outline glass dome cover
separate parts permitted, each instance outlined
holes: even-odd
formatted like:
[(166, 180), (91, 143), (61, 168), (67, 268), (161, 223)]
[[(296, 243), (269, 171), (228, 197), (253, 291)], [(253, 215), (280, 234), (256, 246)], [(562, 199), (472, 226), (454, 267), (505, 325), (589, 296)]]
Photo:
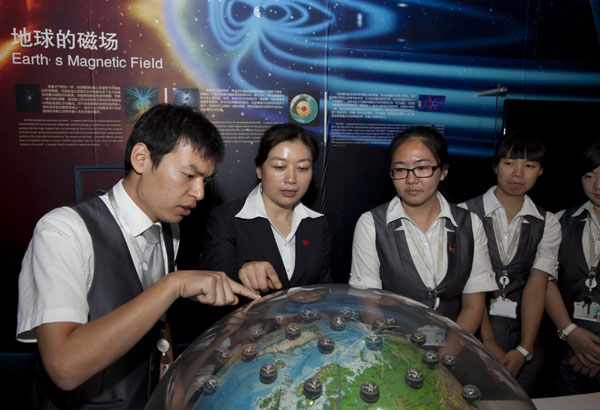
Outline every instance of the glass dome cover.
[(417, 302), (383, 290), (367, 289), (335, 284), (331, 285), (316, 285), (280, 291), (241, 307), (217, 322), (193, 342), (176, 361), (154, 391), (146, 409), (215, 409), (362, 408), (395, 409), (420, 407), (425, 408), (535, 409), (534, 405), (507, 370), (476, 339), (450, 320)]

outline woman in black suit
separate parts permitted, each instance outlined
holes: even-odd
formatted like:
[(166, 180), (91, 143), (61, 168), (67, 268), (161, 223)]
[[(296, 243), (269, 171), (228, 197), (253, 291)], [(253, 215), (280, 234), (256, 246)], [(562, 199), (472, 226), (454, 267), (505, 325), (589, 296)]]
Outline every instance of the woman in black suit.
[(309, 186), (313, 175), (313, 165), (318, 156), (319, 148), (311, 134), (300, 126), (289, 124), (279, 124), (269, 128), (262, 137), (255, 160), (257, 177), (260, 182), (247, 197), (227, 203), (215, 208), (210, 215), (207, 227), (209, 243), (205, 253), (207, 268), (224, 271), (232, 278), (251, 288), (265, 293), (271, 290), (313, 284), (330, 282), (330, 233), (326, 219), (323, 215), (304, 206), (301, 201)]

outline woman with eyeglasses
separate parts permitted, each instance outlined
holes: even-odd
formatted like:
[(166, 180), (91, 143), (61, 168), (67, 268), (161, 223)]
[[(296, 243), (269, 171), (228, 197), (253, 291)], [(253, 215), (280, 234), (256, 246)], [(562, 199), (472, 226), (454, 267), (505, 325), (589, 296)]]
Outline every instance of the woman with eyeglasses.
[(432, 127), (416, 126), (403, 131), (394, 138), (389, 148), (390, 173), (397, 195), (392, 200), (365, 213), (358, 220), (354, 233), (350, 285), (388, 290), (421, 302), (453, 320), (470, 333), (474, 333), (480, 325), (485, 302), (485, 292), (497, 289), (487, 250), (487, 240), (481, 221), (476, 215), (449, 202), (438, 192), (438, 184), (447, 177), (448, 169), (448, 154), (446, 142), (441, 134)]

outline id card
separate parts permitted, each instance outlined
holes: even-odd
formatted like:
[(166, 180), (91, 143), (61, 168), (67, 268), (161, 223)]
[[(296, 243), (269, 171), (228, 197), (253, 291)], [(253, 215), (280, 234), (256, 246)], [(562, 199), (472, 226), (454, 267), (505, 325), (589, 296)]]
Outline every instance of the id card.
[[(593, 302), (590, 304), (586, 304), (582, 301), (583, 302), (574, 302), (574, 313), (573, 317), (576, 319), (591, 321), (596, 322), (600, 322), (600, 304)], [(589, 310), (587, 309), (589, 305)]]
[(445, 346), (446, 330), (436, 326), (425, 325), (417, 330), (424, 333), (426, 337), (425, 346)]
[(490, 309), (489, 314), (495, 316), (505, 317), (514, 319), (517, 318), (517, 303), (509, 299), (501, 297), (495, 299), (491, 299)]

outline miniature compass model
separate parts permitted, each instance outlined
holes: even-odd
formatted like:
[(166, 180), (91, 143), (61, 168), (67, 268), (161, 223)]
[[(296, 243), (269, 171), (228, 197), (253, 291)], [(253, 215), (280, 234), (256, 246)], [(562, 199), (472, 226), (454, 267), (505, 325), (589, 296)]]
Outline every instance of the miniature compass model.
[(248, 343), (248, 344), (243, 345), (240, 353), (241, 359), (242, 361), (246, 361), (247, 362), (252, 360), (256, 355), (256, 345), (252, 343)]
[(321, 337), (318, 342), (318, 348), (321, 353), (325, 354), (329, 354), (333, 352), (335, 348), (335, 342), (333, 338), (331, 337), (325, 336), (327, 337)]
[(434, 350), (425, 350), (422, 357), (422, 361), (427, 367), (431, 368), (435, 368), (435, 367), (439, 362), (439, 358), (438, 353)]
[(385, 318), (376, 318), (372, 323), (372, 327), (373, 331), (377, 332), (385, 330), (387, 326), (386, 327), (386, 322)]
[(380, 350), (382, 346), (382, 336), (378, 334), (370, 334), (366, 337), (365, 342), (365, 344), (368, 349), (373, 351), (374, 350)]
[(231, 356), (230, 350), (223, 350), (218, 352), (217, 363), (220, 366), (224, 365), (226, 362), (230, 360)]
[(368, 403), (372, 403), (376, 402), (379, 398), (379, 389), (377, 384), (371, 381), (366, 381), (361, 387), (360, 395), (363, 400)]
[(456, 357), (453, 355), (449, 354), (442, 356), (442, 361), (443, 365), (450, 369), (453, 369), (455, 366), (457, 362)]
[(340, 315), (337, 315), (332, 318), (330, 326), (333, 330), (337, 331), (341, 331), (345, 329), (346, 325), (346, 321), (344, 317)]
[(339, 313), (343, 316), (348, 319), (358, 320), (360, 318), (360, 314), (358, 313), (359, 312), (348, 307), (344, 307), (340, 308)]
[(406, 383), (411, 387), (417, 389), (422, 387), (423, 386), (424, 378), (423, 374), (421, 370), (417, 368), (409, 368), (406, 373), (405, 380), (406, 378)]
[(410, 336), (411, 342), (418, 346), (423, 346), (426, 341), (426, 337), (424, 333), (420, 332), (415, 332)]
[(204, 391), (208, 394), (212, 394), (216, 389), (218, 386), (218, 379), (214, 376), (209, 376), (205, 381), (202, 386)]
[(322, 385), (318, 377), (314, 377), (305, 381), (303, 388), (303, 392), (306, 397), (310, 400), (316, 400), (321, 396), (322, 392)]
[(266, 363), (261, 367), (260, 372), (260, 381), (266, 384), (270, 384), (270, 383), (274, 382), (277, 377), (277, 370), (276, 366), (270, 363)]
[(286, 327), (285, 334), (286, 338), (290, 340), (294, 340), (298, 339), (301, 335), (301, 329), (298, 323), (291, 323)]
[(532, 403), (507, 370), (474, 338), (448, 319), (412, 300), (381, 290), (356, 288), (346, 285), (315, 285), (276, 292), (241, 307), (216, 323), (189, 346), (170, 368), (155, 390), (146, 408), (150, 410), (175, 409), (203, 410), (208, 409), (370, 409), (437, 408), (466, 409), (480, 408), (535, 409)]
[(472, 402), (479, 400), (481, 396), (481, 394), (479, 390), (476, 386), (472, 385), (465, 385), (463, 389), (463, 396), (467, 401)]
[(254, 325), (249, 329), (250, 337), (253, 341), (257, 340), (265, 334), (264, 329), (262, 325)]
[(311, 309), (307, 307), (307, 308), (302, 309), (301, 314), (301, 318), (303, 323), (308, 323), (312, 322), (321, 318), (321, 315), (319, 311)]

